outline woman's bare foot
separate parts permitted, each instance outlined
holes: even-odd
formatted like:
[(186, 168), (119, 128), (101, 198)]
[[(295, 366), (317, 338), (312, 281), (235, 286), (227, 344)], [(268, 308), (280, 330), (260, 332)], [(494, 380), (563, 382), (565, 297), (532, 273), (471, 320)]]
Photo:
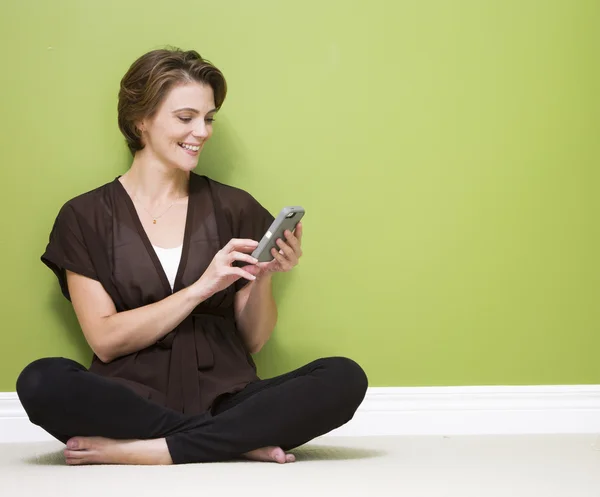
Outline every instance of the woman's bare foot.
[[(165, 439), (141, 440), (117, 440), (98, 437), (74, 437), (67, 441), (67, 447), (64, 451), (65, 458), (68, 465), (105, 464), (161, 465), (173, 464)], [(279, 447), (272, 446), (253, 450), (242, 455), (246, 458), (257, 461), (284, 463), (294, 462), (296, 457), (292, 454), (287, 454)]]
[(149, 465), (172, 464), (172, 460), (165, 439), (141, 440), (116, 440), (98, 437), (75, 437), (68, 440), (64, 453), (67, 464), (72, 465), (95, 464), (122, 464)]
[(280, 447), (270, 446), (251, 451), (243, 454), (243, 457), (251, 460), (267, 462), (276, 462), (281, 464), (295, 462), (295, 456), (292, 454), (286, 454)]

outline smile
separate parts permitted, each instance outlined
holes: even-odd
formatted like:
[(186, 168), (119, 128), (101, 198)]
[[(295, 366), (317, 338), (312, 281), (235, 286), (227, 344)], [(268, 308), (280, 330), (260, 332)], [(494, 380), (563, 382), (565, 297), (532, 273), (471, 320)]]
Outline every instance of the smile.
[(199, 151), (200, 147), (199, 145), (190, 145), (183, 143), (178, 143), (179, 146), (185, 149), (190, 151), (197, 152)]

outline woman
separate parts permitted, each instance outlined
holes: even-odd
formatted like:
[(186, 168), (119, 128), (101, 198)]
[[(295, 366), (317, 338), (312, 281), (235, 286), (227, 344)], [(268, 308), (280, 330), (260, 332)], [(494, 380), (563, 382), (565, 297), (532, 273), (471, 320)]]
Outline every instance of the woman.
[(68, 201), (59, 211), (42, 261), (56, 273), (64, 296), (71, 301), (86, 339), (94, 353), (90, 370), (66, 358), (43, 358), (27, 366), (17, 380), (17, 393), (30, 419), (67, 445), (65, 455), (67, 464), (111, 463), (128, 464), (166, 464), (229, 460), (238, 457), (282, 463), (295, 461), (288, 451), (349, 421), (364, 398), (367, 386), (366, 374), (354, 361), (339, 357), (319, 359), (297, 370), (265, 381), (258, 378), (251, 355), (261, 349), (275, 327), (277, 312), (271, 289), (272, 274), (292, 270), (301, 256), (302, 224), (292, 233), (287, 231), (270, 263), (259, 263), (250, 255), (274, 217), (247, 192), (194, 173), (201, 150), (212, 135), (214, 118), (226, 96), (226, 82), (220, 71), (194, 51), (156, 50), (141, 56), (121, 80), (117, 119), (134, 159), (130, 169), (117, 179)]

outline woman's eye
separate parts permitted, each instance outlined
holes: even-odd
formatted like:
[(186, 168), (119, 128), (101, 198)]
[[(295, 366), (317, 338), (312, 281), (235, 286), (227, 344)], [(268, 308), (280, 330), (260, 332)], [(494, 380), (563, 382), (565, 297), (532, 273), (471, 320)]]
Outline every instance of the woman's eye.
[[(189, 118), (179, 117), (180, 121), (184, 122), (185, 123), (189, 123), (192, 119), (193, 118)], [(216, 119), (214, 118), (206, 118), (205, 122), (206, 121), (208, 123), (212, 123), (216, 121)]]

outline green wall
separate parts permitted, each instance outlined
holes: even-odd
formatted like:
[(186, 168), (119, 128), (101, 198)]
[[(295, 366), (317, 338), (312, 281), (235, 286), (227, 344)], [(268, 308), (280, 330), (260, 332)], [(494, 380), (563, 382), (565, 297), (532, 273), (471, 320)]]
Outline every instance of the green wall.
[(119, 80), (138, 55), (168, 44), (197, 50), (224, 71), (231, 90), (197, 171), (249, 190), (275, 214), (283, 204), (303, 204), (306, 209), (303, 262), (296, 270), (275, 280), (281, 316), (274, 337), (257, 358), (262, 375), (272, 376), (324, 355), (347, 355), (362, 363), (373, 386), (600, 383), (600, 235), (599, 231), (600, 85), (600, 3), (596, 0), (428, 0), (375, 0), (358, 4), (342, 1), (221, 1), (63, 0), (59, 2), (4, 0), (0, 5), (1, 56), (2, 60), (0, 141), (2, 300), (2, 333), (0, 355), (0, 391), (13, 391), (17, 374), (26, 363), (41, 356), (64, 355), (87, 363), (90, 356), (69, 303), (61, 296), (53, 274), (39, 261), (55, 216), (64, 201), (113, 179), (128, 168), (130, 158), (115, 122)]

